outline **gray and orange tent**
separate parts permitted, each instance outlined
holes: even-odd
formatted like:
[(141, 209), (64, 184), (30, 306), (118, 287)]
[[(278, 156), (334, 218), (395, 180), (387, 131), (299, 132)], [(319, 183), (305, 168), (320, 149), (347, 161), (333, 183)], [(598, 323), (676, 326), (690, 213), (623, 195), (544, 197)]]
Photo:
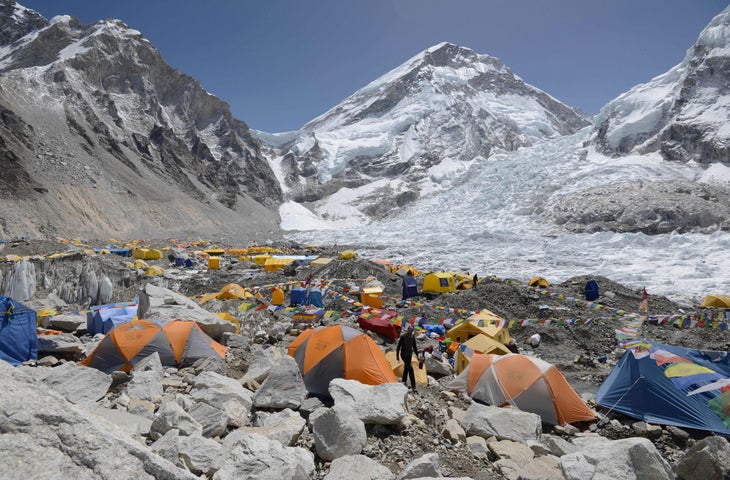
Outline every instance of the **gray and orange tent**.
[(363, 332), (341, 325), (304, 330), (289, 346), (287, 353), (296, 360), (302, 374), (307, 391), (312, 394), (322, 396), (329, 396), (328, 390), (331, 380), (338, 378), (356, 380), (364, 384), (375, 385), (398, 381), (385, 355), (370, 337)]
[(449, 385), (450, 389), (466, 393), (472, 398), (487, 404), (501, 407), (511, 405), (521, 410), (540, 415), (542, 422), (552, 425), (559, 425), (583, 421), (591, 421), (595, 419), (595, 414), (574, 390), (555, 366), (535, 357), (511, 353), (506, 355), (482, 354), (475, 354), (468, 365)]
[(226, 347), (216, 342), (203, 332), (196, 322), (188, 320), (173, 320), (162, 326), (146, 320), (138, 320), (121, 325), (111, 330), (91, 353), (91, 354), (79, 364), (109, 373), (118, 370), (129, 372), (140, 361), (157, 351), (163, 366), (181, 367), (191, 365), (200, 358), (217, 357), (225, 359)]

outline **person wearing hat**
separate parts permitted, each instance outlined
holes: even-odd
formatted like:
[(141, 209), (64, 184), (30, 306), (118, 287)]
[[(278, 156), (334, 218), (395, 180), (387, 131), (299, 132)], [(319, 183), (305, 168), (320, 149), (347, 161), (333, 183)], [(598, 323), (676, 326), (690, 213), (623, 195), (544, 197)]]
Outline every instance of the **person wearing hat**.
[(412, 364), (412, 355), (415, 353), (418, 357), (418, 351), (413, 326), (409, 325), (406, 329), (406, 333), (399, 338), (396, 350), (396, 359), (398, 360), (402, 359), (404, 363), (402, 381), (405, 385), (407, 382), (407, 377), (410, 377), (411, 386), (414, 392), (416, 391), (416, 386), (415, 375)]

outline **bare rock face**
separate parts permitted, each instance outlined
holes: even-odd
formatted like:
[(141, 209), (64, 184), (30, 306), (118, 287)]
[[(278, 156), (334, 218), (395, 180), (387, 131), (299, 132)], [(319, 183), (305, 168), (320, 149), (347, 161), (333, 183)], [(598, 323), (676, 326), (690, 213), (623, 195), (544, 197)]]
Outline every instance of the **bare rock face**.
[(162, 231), (237, 231), (255, 221), (258, 230), (276, 230), (281, 192), (277, 179), (247, 125), (233, 117), (227, 104), (205, 91), (197, 81), (167, 65), (157, 50), (139, 33), (117, 20), (104, 20), (89, 26), (72, 17), (57, 17), (51, 22), (9, 0), (0, 1), (0, 13), (11, 20), (0, 25), (0, 85), (0, 154), (9, 166), (0, 182), (0, 217), (0, 232), (7, 236), (45, 233), (69, 235), (149, 235)]
[(720, 188), (696, 183), (675, 181), (645, 184), (634, 183), (602, 186), (580, 192), (570, 196), (551, 208), (548, 215), (553, 221), (574, 232), (614, 231), (623, 233), (632, 232), (639, 232), (651, 235), (664, 233), (709, 232), (719, 230), (730, 231), (730, 193)]

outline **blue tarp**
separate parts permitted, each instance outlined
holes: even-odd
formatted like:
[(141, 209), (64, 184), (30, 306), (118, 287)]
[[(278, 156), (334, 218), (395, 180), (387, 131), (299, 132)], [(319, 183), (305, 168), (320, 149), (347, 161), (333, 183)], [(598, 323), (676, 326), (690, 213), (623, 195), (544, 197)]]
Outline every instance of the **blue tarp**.
[(308, 302), (308, 293), (306, 289), (301, 287), (291, 289), (291, 296), (290, 305), (294, 306), (299, 305), (306, 305)]
[(123, 302), (114, 304), (107, 304), (96, 306), (92, 306), (87, 314), (87, 328), (88, 334), (93, 336), (98, 333), (106, 334), (115, 326), (132, 320), (137, 312), (137, 305), (133, 302)]
[(585, 285), (584, 291), (585, 293), (585, 299), (588, 301), (598, 300), (599, 296), (599, 286), (595, 280), (589, 280)]
[(403, 288), (402, 298), (405, 299), (418, 296), (417, 285), (417, 281), (415, 277), (411, 276), (407, 276), (403, 278), (402, 284)]
[(15, 366), (32, 359), (37, 360), (37, 351), (38, 345), (36, 329), (37, 325), (37, 316), (35, 311), (11, 298), (0, 296), (0, 358)]
[(131, 256), (133, 251), (129, 248), (111, 248), (107, 250), (113, 254), (119, 255), (125, 257)]
[[(730, 353), (726, 352), (696, 350), (647, 342), (637, 342), (639, 346), (631, 348), (626, 352), (595, 393), (596, 402), (601, 406), (650, 423), (661, 425), (673, 425), (678, 427), (715, 432), (724, 435), (730, 435), (730, 390), (722, 392), (722, 381), (730, 376)], [(694, 390), (710, 385), (719, 380), (717, 387), (701, 393), (689, 394)]]
[(319, 308), (323, 308), (323, 302), (321, 289), (318, 287), (314, 287), (309, 291), (308, 298), (308, 304)]

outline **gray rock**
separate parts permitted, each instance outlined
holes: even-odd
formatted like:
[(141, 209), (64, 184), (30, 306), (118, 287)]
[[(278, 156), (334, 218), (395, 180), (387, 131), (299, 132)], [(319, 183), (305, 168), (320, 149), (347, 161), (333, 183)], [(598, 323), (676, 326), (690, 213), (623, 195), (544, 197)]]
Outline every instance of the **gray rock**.
[(196, 480), (194, 476), (165, 460), (140, 443), (130, 438), (128, 434), (109, 423), (100, 421), (86, 411), (67, 401), (41, 383), (29, 383), (20, 369), (11, 367), (5, 362), (0, 362), (0, 383), (3, 387), (0, 391), (0, 423), (4, 432), (0, 437), (0, 448), (3, 465), (13, 467), (3, 469), (3, 480), (24, 480), (32, 478), (70, 478), (82, 480), (92, 480), (102, 478), (133, 478), (137, 480)]
[(370, 458), (363, 455), (347, 455), (334, 459), (331, 464), (329, 472), (324, 478), (324, 480), (394, 480), (396, 477), (389, 469)]
[(151, 450), (170, 462), (176, 464), (180, 463), (180, 466), (183, 466), (178, 457), (179, 449), (179, 431), (175, 429), (167, 431), (163, 436), (158, 439), (150, 446)]
[(610, 440), (597, 436), (595, 437), (577, 437), (572, 441), (581, 448), (579, 452), (567, 454), (560, 458), (562, 471), (567, 480), (575, 480), (589, 478), (610, 478), (618, 480), (672, 480), (674, 476), (671, 466), (661, 456), (654, 445), (646, 438), (634, 437), (618, 440)]
[(243, 388), (237, 380), (212, 372), (206, 371), (194, 378), (190, 397), (196, 401), (206, 403), (228, 414), (230, 426), (239, 427), (247, 424), (249, 411), (252, 405), (253, 393)]
[(163, 387), (161, 382), (161, 378), (159, 372), (149, 370), (147, 371), (140, 371), (135, 373), (127, 386), (127, 394), (131, 399), (140, 400), (145, 400), (154, 402), (159, 400), (163, 394)]
[(386, 383), (372, 386), (363, 384), (355, 380), (348, 380), (340, 378), (336, 378), (330, 382), (329, 393), (334, 400), (336, 405), (348, 405), (365, 424), (379, 424), (386, 425), (399, 423), (405, 416), (405, 400), (408, 390), (403, 383)]
[(426, 477), (442, 477), (441, 473), (439, 470), (439, 455), (436, 453), (428, 453), (411, 461), (402, 469), (397, 478), (399, 480), (416, 479)]
[(209, 477), (215, 472), (215, 461), (220, 456), (223, 451), (222, 445), (213, 440), (197, 436), (184, 436), (179, 438), (178, 451), (179, 457), (187, 468), (193, 473), (197, 475), (205, 475)]
[(203, 436), (209, 438), (223, 436), (226, 432), (229, 419), (227, 413), (214, 407), (202, 402), (196, 402), (194, 406), (188, 410), (189, 415), (202, 426), (202, 432)]
[(357, 416), (350, 406), (335, 404), (332, 408), (319, 410), (313, 413), (310, 419), (312, 423), (312, 428), (317, 453), (323, 460), (330, 460), (347, 455), (356, 455), (360, 453), (365, 445), (367, 440), (365, 425)]
[(65, 332), (72, 333), (82, 326), (86, 327), (86, 316), (79, 314), (62, 314), (58, 315), (46, 316), (40, 318), (40, 323), (42, 327), (58, 330)]
[(677, 476), (680, 480), (692, 480), (696, 479), (711, 480), (722, 480), (727, 479), (730, 475), (730, 443), (725, 438), (717, 436), (709, 436), (700, 440), (687, 451), (677, 463), (675, 469)]
[(249, 367), (243, 378), (250, 378), (259, 383), (263, 382), (269, 374), (272, 369), (284, 356), (279, 348), (267, 344), (265, 345), (257, 345), (253, 350), (253, 356), (249, 364)]
[(86, 350), (84, 345), (79, 338), (72, 334), (68, 333), (63, 333), (56, 335), (42, 335), (38, 337), (38, 353), (40, 354), (64, 356), (68, 355), (77, 356), (83, 354)]
[(198, 435), (202, 435), (203, 427), (196, 421), (179, 405), (175, 402), (170, 401), (164, 403), (157, 412), (150, 428), (150, 436), (153, 440), (157, 440), (170, 430), (175, 429), (183, 436)]
[(280, 412), (277, 412), (267, 416), (262, 420), (260, 425), (249, 427), (241, 427), (240, 430), (252, 434), (256, 433), (281, 443), (286, 446), (291, 446), (295, 444), (304, 430), (307, 421), (296, 412), (290, 409), (285, 409)]
[(477, 435), (487, 438), (494, 436), (500, 439), (506, 439), (525, 443), (530, 440), (540, 441), (542, 429), (539, 415), (514, 409), (498, 407), (472, 403), (468, 409), (462, 426), (468, 435)]
[(281, 480), (285, 479), (298, 480), (309, 480), (315, 469), (314, 456), (310, 451), (297, 447), (285, 447), (278, 442), (259, 435), (236, 431), (228, 435), (224, 441), (224, 452), (219, 459), (220, 467), (213, 477), (213, 480)]
[(110, 376), (96, 369), (80, 366), (69, 362), (58, 367), (48, 370), (42, 378), (42, 381), (50, 388), (60, 394), (70, 402), (80, 405), (91, 406), (104, 397), (112, 383)]
[(289, 408), (298, 409), (308, 394), (302, 378), (301, 372), (296, 362), (292, 357), (286, 356), (279, 361), (270, 371), (253, 398), (253, 405), (259, 408), (272, 408), (276, 409)]

